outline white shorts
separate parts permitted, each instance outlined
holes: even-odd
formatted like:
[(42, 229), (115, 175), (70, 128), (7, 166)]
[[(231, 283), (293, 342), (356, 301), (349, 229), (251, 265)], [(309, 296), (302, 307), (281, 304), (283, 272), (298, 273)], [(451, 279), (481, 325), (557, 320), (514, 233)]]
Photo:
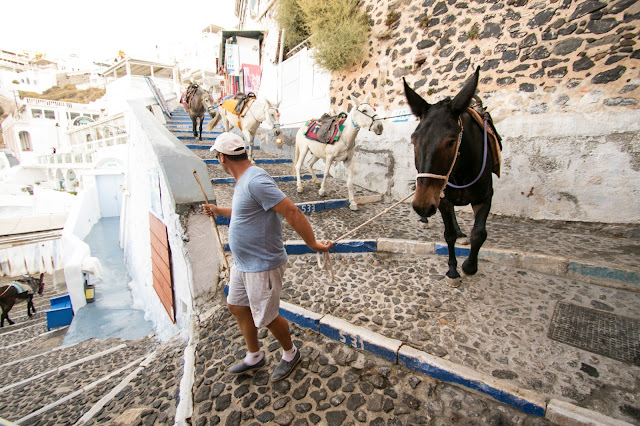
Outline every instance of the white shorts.
[(278, 317), (279, 313), (279, 309), (280, 295), (282, 287), (282, 279), (287, 266), (285, 264), (273, 270), (261, 272), (249, 273), (237, 271), (235, 265), (231, 267), (229, 287), (229, 291), (226, 302), (230, 305), (250, 307), (255, 326), (259, 328), (266, 326)]

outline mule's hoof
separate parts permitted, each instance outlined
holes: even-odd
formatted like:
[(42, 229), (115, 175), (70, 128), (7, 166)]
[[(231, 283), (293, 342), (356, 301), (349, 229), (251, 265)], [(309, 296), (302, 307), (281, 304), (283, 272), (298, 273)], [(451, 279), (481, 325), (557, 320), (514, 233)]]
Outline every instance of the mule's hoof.
[(358, 209), (358, 207), (356, 203), (351, 203), (349, 206), (350, 210), (355, 211), (359, 210)]
[(449, 287), (456, 288), (460, 287), (460, 286), (462, 283), (462, 279), (461, 277), (455, 278), (451, 278), (447, 277), (446, 280), (446, 282)]
[(476, 274), (478, 269), (477, 266), (477, 262), (475, 265), (471, 266), (465, 261), (462, 266), (462, 270), (465, 275), (470, 275), (468, 276), (474, 275)]
[(324, 190), (321, 190), (319, 191), (318, 192), (321, 197), (323, 197), (325, 196), (325, 192)]
[(299, 193), (303, 193), (303, 188), (299, 187), (297, 189), (298, 194)]

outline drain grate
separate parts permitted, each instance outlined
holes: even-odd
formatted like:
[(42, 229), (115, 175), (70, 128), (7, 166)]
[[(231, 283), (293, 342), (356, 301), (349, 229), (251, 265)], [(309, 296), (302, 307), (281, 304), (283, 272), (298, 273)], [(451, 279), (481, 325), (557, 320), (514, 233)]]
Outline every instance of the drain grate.
[(621, 316), (564, 302), (557, 302), (548, 334), (548, 338), (594, 353), (618, 360), (635, 364), (640, 366), (640, 320)]

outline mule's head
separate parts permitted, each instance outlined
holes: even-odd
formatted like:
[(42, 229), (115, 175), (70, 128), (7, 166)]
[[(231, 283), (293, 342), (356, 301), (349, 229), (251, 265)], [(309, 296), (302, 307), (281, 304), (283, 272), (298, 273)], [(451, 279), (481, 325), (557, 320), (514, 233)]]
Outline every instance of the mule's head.
[(265, 107), (264, 111), (265, 115), (265, 121), (270, 124), (273, 130), (276, 137), (280, 135), (281, 131), (280, 130), (280, 124), (279, 120), (280, 118), (280, 114), (278, 109), (280, 102), (273, 104), (269, 101), (265, 99)]
[(368, 103), (371, 94), (367, 94), (362, 103), (355, 98), (352, 98), (356, 104), (355, 110), (351, 115), (353, 122), (357, 127), (366, 129), (373, 132), (377, 135), (380, 135), (383, 131), (382, 121), (377, 117), (376, 110), (373, 106)]
[(422, 217), (432, 216), (437, 211), (442, 193), (447, 182), (448, 175), (457, 157), (458, 139), (462, 130), (460, 116), (469, 105), (477, 87), (479, 72), (479, 66), (472, 77), (467, 81), (462, 89), (453, 99), (447, 98), (435, 104), (429, 104), (404, 81), (405, 95), (412, 112), (419, 120), (418, 125), (410, 137), (414, 148), (414, 154), (415, 166), (418, 174), (426, 174), (435, 175), (440, 177), (418, 177), (416, 183), (416, 190), (412, 203), (414, 210)]

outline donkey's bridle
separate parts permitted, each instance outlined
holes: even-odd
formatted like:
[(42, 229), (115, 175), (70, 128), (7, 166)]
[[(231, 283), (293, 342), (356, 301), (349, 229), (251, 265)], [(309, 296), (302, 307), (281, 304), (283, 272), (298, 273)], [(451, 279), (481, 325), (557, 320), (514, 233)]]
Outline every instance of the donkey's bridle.
[[(368, 129), (370, 132), (374, 122), (380, 120), (377, 118), (377, 114), (372, 115), (374, 116), (369, 116), (369, 115), (362, 111), (357, 107), (356, 106), (356, 110), (360, 113), (371, 119), (371, 123)], [(353, 119), (351, 119), (353, 126), (357, 129), (361, 128), (361, 127), (357, 125)], [(363, 104), (360, 105), (364, 105), (364, 102)]]
[[(416, 183), (418, 178), (422, 177), (440, 179), (444, 180), (444, 184), (442, 186), (442, 191), (446, 185), (456, 189), (463, 189), (469, 187), (477, 182), (480, 178), (485, 170), (487, 155), (487, 147), (488, 143), (487, 134), (487, 120), (484, 121), (484, 136), (483, 159), (482, 167), (479, 173), (473, 181), (464, 185), (456, 185), (449, 182), (448, 180), (459, 154), (459, 149), (463, 133), (463, 128), (461, 119), (459, 117), (459, 124), (461, 129), (456, 146), (456, 154), (453, 160), (447, 175), (441, 175), (429, 173), (418, 173), (416, 179)], [(445, 194), (442, 192), (441, 199)]]
[(448, 183), (449, 177), (454, 166), (459, 153), (459, 149), (461, 142), (463, 134), (463, 127), (462, 122), (459, 116), (458, 123), (461, 129), (456, 143), (455, 154), (454, 158), (448, 171), (446, 175), (443, 175), (431, 173), (418, 173), (416, 177), (416, 182), (420, 177), (429, 178), (440, 179), (444, 181), (442, 187), (442, 191)]

